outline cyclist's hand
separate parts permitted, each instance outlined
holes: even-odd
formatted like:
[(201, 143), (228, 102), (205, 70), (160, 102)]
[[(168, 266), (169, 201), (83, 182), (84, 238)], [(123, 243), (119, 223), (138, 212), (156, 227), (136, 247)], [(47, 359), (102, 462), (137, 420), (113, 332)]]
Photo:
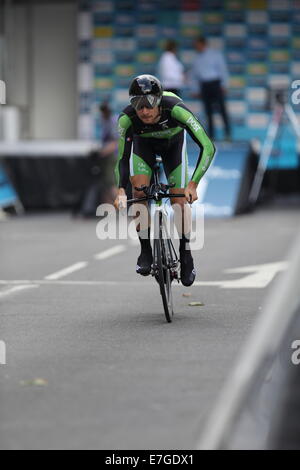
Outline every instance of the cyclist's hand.
[(125, 190), (123, 188), (119, 188), (118, 190), (118, 194), (114, 202), (114, 206), (117, 210), (126, 209), (127, 207), (127, 198)]
[(190, 204), (194, 202), (198, 199), (197, 192), (197, 183), (190, 181), (186, 189), (185, 190), (185, 196), (187, 200)]

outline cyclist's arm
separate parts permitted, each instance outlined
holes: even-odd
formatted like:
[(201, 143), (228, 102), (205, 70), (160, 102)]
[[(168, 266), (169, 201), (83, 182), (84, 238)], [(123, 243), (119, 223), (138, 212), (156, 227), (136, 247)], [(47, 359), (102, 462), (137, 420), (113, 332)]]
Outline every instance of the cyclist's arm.
[(206, 172), (210, 165), (213, 159), (216, 150), (213, 143), (208, 136), (198, 120), (191, 111), (190, 112), (183, 103), (178, 103), (180, 104), (174, 106), (171, 114), (174, 119), (187, 130), (187, 131), (200, 148), (200, 152), (197, 164), (191, 180), (197, 184), (198, 184), (201, 179)]
[(116, 183), (118, 188), (122, 188), (126, 189), (129, 179), (129, 161), (131, 152), (132, 140), (132, 122), (130, 118), (126, 114), (122, 114), (119, 119), (118, 122), (119, 139), (118, 140), (118, 158), (115, 170)]

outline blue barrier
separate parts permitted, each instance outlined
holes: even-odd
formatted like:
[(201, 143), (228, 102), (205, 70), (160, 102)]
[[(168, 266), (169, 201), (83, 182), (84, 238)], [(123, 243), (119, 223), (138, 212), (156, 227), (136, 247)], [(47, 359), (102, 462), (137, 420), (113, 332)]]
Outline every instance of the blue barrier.
[[(198, 191), (199, 203), (204, 204), (205, 215), (212, 217), (230, 217), (247, 210), (249, 192), (254, 175), (253, 166), (253, 153), (250, 144), (246, 142), (226, 143), (216, 143), (217, 151), (213, 162), (199, 186)], [(199, 151), (192, 148), (189, 149), (189, 172), (192, 173), (197, 162)]]
[(13, 187), (9, 181), (2, 165), (0, 163), (0, 208), (8, 207), (10, 206), (14, 206), (19, 203), (18, 202), (18, 197)]

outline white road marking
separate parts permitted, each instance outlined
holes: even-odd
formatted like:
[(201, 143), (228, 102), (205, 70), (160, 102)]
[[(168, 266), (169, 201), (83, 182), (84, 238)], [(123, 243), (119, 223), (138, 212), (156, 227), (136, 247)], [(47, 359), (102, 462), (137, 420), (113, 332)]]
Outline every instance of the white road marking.
[[(121, 281), (123, 282), (115, 281), (90, 281), (56, 280), (53, 281), (49, 280), (0, 280), (0, 285), (21, 285), (19, 284), (26, 285), (60, 285), (81, 286), (79, 285), (86, 286), (98, 286), (105, 285), (103, 286), (134, 285), (141, 285), (141, 282), (138, 278), (137, 281)], [(153, 285), (153, 281), (148, 281), (148, 282), (144, 280), (143, 284)]]
[(226, 284), (227, 288), (263, 288), (267, 287), (269, 283), (273, 280), (277, 273), (284, 271), (288, 268), (288, 262), (279, 262), (275, 263), (270, 263), (266, 264), (258, 265), (226, 270), (225, 273), (252, 273), (239, 280), (231, 281), (227, 281)]
[(88, 264), (87, 262), (79, 262), (75, 264), (59, 271), (50, 275), (45, 277), (45, 281), (46, 280), (52, 281), (57, 280), (81, 269), (85, 268)]
[(224, 272), (229, 274), (242, 273), (250, 273), (249, 275), (238, 279), (233, 280), (197, 282), (194, 283), (195, 286), (218, 286), (223, 289), (259, 288), (263, 288), (267, 287), (274, 278), (276, 274), (287, 269), (288, 267), (288, 262), (278, 262), (276, 263), (271, 263), (259, 265), (249, 266), (225, 270)]
[(195, 281), (193, 285), (193, 286), (206, 287), (212, 286), (221, 287), (225, 281)]
[[(247, 288), (265, 288), (274, 278), (277, 273), (287, 269), (289, 263), (285, 262), (279, 262), (273, 263), (237, 268), (225, 270), (226, 273), (252, 273), (247, 276), (234, 280), (212, 281), (196, 281), (192, 287), (205, 286), (216, 286), (224, 289)], [(91, 281), (81, 281), (49, 279), (49, 277), (53, 278), (53, 275), (41, 280), (0, 280), (0, 285), (11, 285), (26, 288), (26, 286), (51, 285), (88, 286), (107, 286), (130, 285), (156, 285), (151, 277), (147, 278), (150, 280), (136, 278), (138, 279), (135, 281), (103, 281), (99, 280)], [(175, 282), (173, 286), (178, 287), (182, 287), (182, 285)]]
[(34, 288), (38, 288), (39, 286), (39, 285), (32, 283), (28, 285), (18, 285), (6, 290), (2, 292), (0, 292), (0, 299), (1, 299), (10, 295), (17, 293), (26, 289)]
[(125, 245), (117, 245), (117, 246), (110, 248), (94, 256), (94, 259), (99, 260), (103, 260), (121, 253), (127, 250)]

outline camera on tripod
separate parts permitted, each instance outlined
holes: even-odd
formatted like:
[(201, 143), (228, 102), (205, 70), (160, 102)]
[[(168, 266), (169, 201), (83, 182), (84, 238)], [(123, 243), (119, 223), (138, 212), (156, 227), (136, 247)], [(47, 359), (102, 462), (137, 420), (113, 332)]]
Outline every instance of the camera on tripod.
[(273, 151), (273, 149), (276, 139), (281, 135), (280, 131), (283, 125), (288, 121), (291, 125), (297, 139), (300, 143), (300, 126), (296, 115), (289, 101), (289, 97), (287, 87), (267, 87), (266, 111), (271, 111), (271, 118), (262, 147), (257, 170), (249, 195), (249, 199), (250, 207), (253, 207), (259, 196), (263, 181), (264, 176), (267, 169), (268, 163)]

